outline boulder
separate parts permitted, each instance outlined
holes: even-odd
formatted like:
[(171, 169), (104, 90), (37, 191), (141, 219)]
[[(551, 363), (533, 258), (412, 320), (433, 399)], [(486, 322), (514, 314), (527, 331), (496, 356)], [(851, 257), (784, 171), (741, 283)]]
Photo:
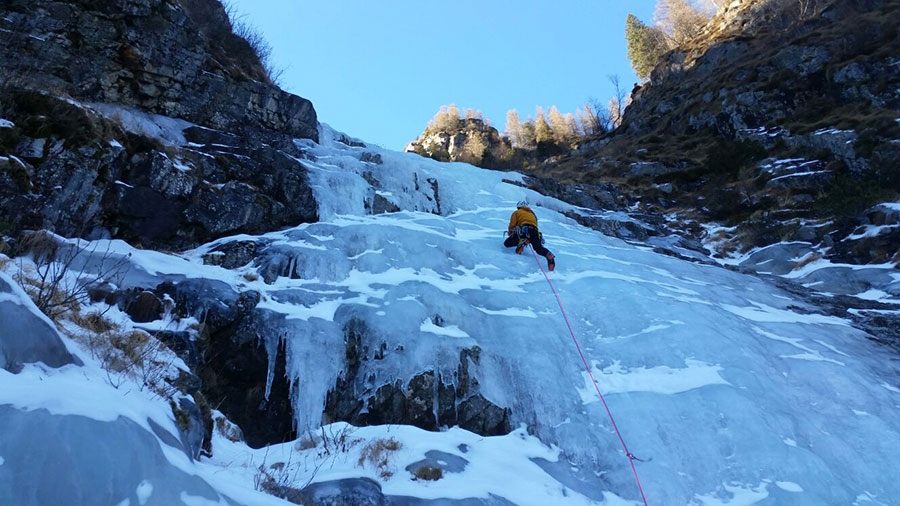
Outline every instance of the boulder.
[(45, 317), (13, 279), (0, 271), (0, 368), (15, 373), (20, 372), (24, 364), (41, 362), (50, 367), (58, 367), (74, 363), (81, 365), (80, 360), (69, 352), (51, 321)]

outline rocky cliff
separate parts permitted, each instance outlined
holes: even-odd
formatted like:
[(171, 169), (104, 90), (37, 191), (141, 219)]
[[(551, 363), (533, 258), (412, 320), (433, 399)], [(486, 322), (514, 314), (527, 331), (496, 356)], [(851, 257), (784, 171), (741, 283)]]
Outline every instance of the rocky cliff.
[[(729, 239), (719, 243), (717, 254), (725, 255), (785, 241), (803, 241), (818, 247), (826, 258), (860, 264), (900, 261), (900, 223), (884, 216), (882, 204), (900, 198), (900, 142), (900, 66), (897, 56), (900, 45), (900, 3), (888, 1), (827, 1), (735, 0), (724, 8), (697, 38), (667, 54), (652, 73), (650, 82), (635, 90), (620, 127), (611, 134), (587, 140), (567, 156), (544, 163), (535, 173), (565, 183), (613, 185), (641, 211), (676, 217), (668, 223), (690, 237), (703, 238), (702, 224), (718, 223), (733, 227)], [(878, 234), (852, 234), (866, 225), (885, 225)]]
[(291, 140), (297, 138), (317, 139), (317, 116), (310, 101), (284, 92), (270, 82), (251, 44), (233, 34), (223, 6), (215, 0), (170, 0), (94, 2), (5, 2), (0, 21), (0, 114), (7, 120), (0, 132), (0, 232), (12, 236), (24, 229), (49, 229), (66, 236), (122, 238), (145, 247), (176, 249), (194, 245), (228, 234), (262, 231), (316, 219), (316, 210), (303, 169), (292, 160), (299, 155)]

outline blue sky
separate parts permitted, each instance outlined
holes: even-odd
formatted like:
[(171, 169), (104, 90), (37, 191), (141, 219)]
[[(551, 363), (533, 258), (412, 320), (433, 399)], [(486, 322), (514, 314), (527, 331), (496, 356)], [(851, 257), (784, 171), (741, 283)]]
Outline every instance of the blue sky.
[(442, 105), (455, 104), (463, 111), (469, 108), (481, 111), (500, 131), (504, 130), (507, 110), (516, 109), (522, 119), (534, 115), (535, 107), (555, 105), (562, 113), (573, 112), (591, 98), (607, 101), (614, 93), (607, 76), (616, 74), (628, 92), (637, 80), (627, 60), (624, 33), (625, 18), (629, 12), (649, 23), (656, 0), (459, 0), (452, 2), (428, 0), (335, 0), (331, 1), (279, 0), (229, 0), (245, 22), (254, 26), (272, 46), (274, 67), (285, 70), (280, 79), (283, 89), (312, 100), (321, 121), (356, 138), (398, 151), (417, 137)]

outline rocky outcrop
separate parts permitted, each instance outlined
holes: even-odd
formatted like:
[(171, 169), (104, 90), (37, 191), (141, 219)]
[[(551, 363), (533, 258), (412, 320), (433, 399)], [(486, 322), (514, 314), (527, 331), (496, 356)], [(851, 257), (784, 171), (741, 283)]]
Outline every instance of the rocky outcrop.
[[(317, 209), (305, 170), (297, 160), (301, 153), (285, 138), (280, 146), (233, 139), (233, 135), (127, 109), (96, 107), (42, 93), (6, 89), (3, 114), (10, 123), (0, 145), (7, 161), (5, 170), (0, 169), (0, 216), (8, 235), (27, 229), (50, 229), (63, 236), (93, 238), (115, 237), (143, 247), (181, 249), (235, 233), (261, 233), (277, 228), (317, 220)], [(148, 131), (155, 124), (159, 131)]]
[(277, 131), (293, 137), (317, 139), (317, 121), (314, 108), (309, 101), (282, 91), (271, 83), (253, 47), (245, 40), (232, 34), (232, 28), (223, 6), (215, 0), (130, 0), (61, 2), (52, 0), (24, 1), (5, 2), (0, 22), (0, 59), (2, 63), (4, 84), (35, 90), (43, 90), (85, 102), (114, 103), (228, 132), (253, 132), (259, 129)]
[(424, 371), (407, 380), (378, 378), (368, 370), (366, 363), (383, 359), (386, 349), (383, 341), (378, 345), (364, 321), (353, 319), (345, 327), (345, 370), (328, 393), (323, 417), (326, 423), (345, 421), (354, 425), (398, 424), (411, 425), (427, 430), (434, 430), (455, 425), (482, 435), (501, 435), (511, 432), (510, 420), (511, 410), (495, 405), (481, 394), (476, 377), (470, 372), (471, 364), (477, 365), (480, 359), (480, 348), (461, 349), (456, 373), (448, 378), (432, 370)]
[(225, 235), (255, 233), (317, 220), (316, 205), (293, 138), (318, 138), (316, 114), (309, 101), (284, 92), (270, 83), (251, 45), (233, 34), (223, 6), (215, 0), (153, 0), (149, 2), (8, 2), (0, 22), (0, 119), (0, 232), (12, 236), (25, 229), (49, 229), (67, 237), (118, 238), (143, 247), (172, 250), (190, 247)]
[(486, 168), (507, 169), (515, 168), (517, 164), (514, 151), (510, 142), (506, 137), (502, 137), (495, 128), (476, 118), (469, 118), (458, 121), (455, 127), (447, 129), (440, 129), (431, 124), (416, 140), (405, 146), (404, 152), (414, 152), (426, 157), (445, 162), (458, 161)]
[[(900, 82), (900, 72), (895, 64), (896, 55), (885, 49), (898, 45), (897, 23), (900, 15), (895, 5), (884, 1), (856, 2), (786, 2), (775, 0), (770, 2), (734, 1), (711, 21), (705, 33), (689, 44), (670, 53), (652, 74), (650, 84), (642, 89), (640, 100), (627, 108), (622, 130), (634, 133), (660, 131), (678, 134), (709, 128), (729, 138), (742, 129), (786, 124), (795, 129), (798, 123), (822, 121), (833, 110), (852, 105), (854, 110), (898, 109), (900, 94), (890, 83)], [(797, 10), (801, 4), (809, 4), (809, 11)]]

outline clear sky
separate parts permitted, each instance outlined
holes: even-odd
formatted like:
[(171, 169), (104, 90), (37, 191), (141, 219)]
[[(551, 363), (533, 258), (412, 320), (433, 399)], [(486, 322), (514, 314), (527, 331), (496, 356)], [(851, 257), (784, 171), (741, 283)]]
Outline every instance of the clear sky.
[(254, 26), (273, 48), (273, 65), (284, 70), (279, 82), (284, 89), (313, 101), (320, 121), (359, 139), (398, 151), (418, 136), (442, 105), (456, 104), (462, 112), (469, 108), (481, 111), (500, 131), (504, 130), (507, 110), (516, 109), (521, 119), (534, 116), (535, 106), (556, 106), (562, 113), (573, 112), (591, 98), (607, 102), (614, 93), (607, 76), (616, 74), (627, 92), (637, 80), (627, 60), (624, 35), (625, 17), (629, 12), (650, 23), (656, 0), (317, 0), (228, 0), (244, 21)]

